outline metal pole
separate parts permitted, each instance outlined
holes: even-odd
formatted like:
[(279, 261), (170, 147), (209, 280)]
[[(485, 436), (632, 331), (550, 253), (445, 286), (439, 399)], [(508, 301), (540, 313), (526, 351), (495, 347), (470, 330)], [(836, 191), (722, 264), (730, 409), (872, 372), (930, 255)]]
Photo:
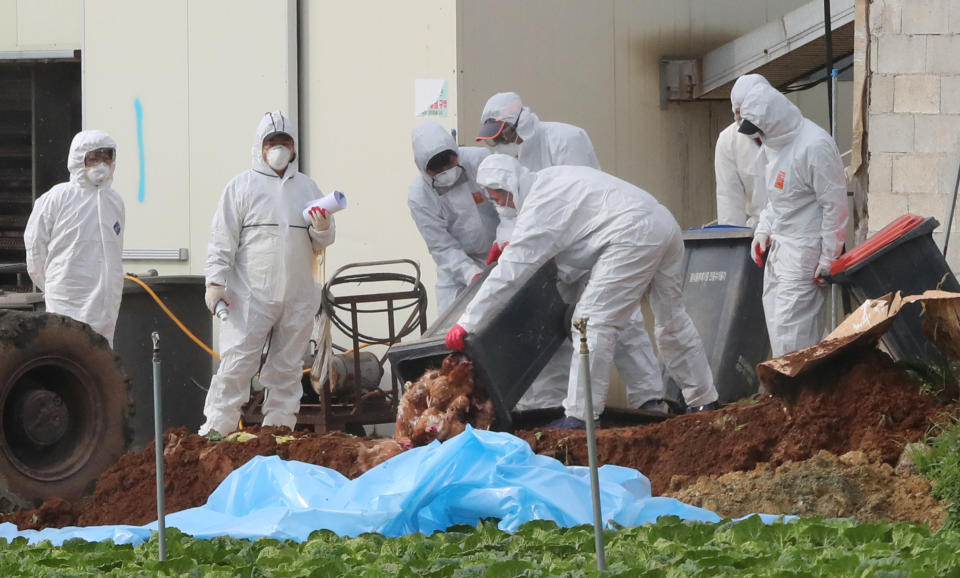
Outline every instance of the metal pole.
[(830, 103), (831, 113), (830, 123), (831, 129), (831, 134), (836, 140), (837, 114), (838, 87), (839, 73), (837, 69), (831, 69), (829, 72), (830, 76), (831, 96), (831, 105)]
[[(832, 34), (832, 26), (830, 0), (824, 0), (825, 34), (826, 56), (825, 73), (831, 76), (833, 67)], [(835, 136), (833, 96), (833, 86), (831, 82), (827, 83), (828, 116), (831, 136)]]
[(580, 359), (579, 378), (585, 389), (585, 418), (589, 469), (595, 533), (595, 544), (597, 567), (599, 571), (606, 570), (605, 551), (603, 531), (604, 526), (602, 518), (601, 504), (599, 490), (599, 483), (595, 429), (593, 414), (592, 392), (589, 363), (589, 350), (586, 337), (586, 332), (588, 317), (584, 317), (573, 323), (574, 327), (580, 332)]
[[(836, 88), (837, 77), (834, 70), (834, 63), (832, 45), (832, 21), (830, 0), (824, 0), (824, 33), (826, 54), (825, 73), (828, 77), (827, 82), (828, 117), (830, 135), (836, 138)], [(841, 321), (840, 309), (837, 304), (840, 297), (839, 288), (835, 285), (831, 285), (828, 296), (830, 302), (829, 311), (831, 329), (836, 327)]]
[(162, 433), (162, 419), (161, 370), (159, 340), (159, 333), (155, 331), (152, 333), (153, 351), (152, 363), (153, 367), (153, 385), (154, 419), (156, 475), (159, 557), (160, 561), (166, 561), (165, 524), (165, 502), (163, 456), (164, 447)]
[(942, 246), (942, 253), (946, 258), (949, 239), (952, 227), (952, 223), (958, 194), (958, 187), (960, 187), (960, 165), (958, 165), (958, 171), (949, 205), (946, 219), (943, 245)]

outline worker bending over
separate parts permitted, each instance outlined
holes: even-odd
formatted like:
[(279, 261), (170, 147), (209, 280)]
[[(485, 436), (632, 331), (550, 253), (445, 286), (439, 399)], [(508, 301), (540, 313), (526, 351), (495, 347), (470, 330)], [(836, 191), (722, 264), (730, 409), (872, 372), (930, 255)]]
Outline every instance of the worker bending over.
[[(552, 166), (584, 166), (601, 169), (591, 140), (585, 129), (568, 123), (540, 121), (537, 115), (523, 105), (521, 97), (512, 92), (494, 94), (487, 102), (483, 111), (477, 141), (486, 143), (497, 152), (517, 158), (521, 165), (533, 173)], [(662, 376), (645, 324), (641, 308), (637, 308), (619, 340), (613, 361), (624, 383), (628, 404), (634, 408), (665, 410), (662, 400), (664, 394)], [(566, 395), (571, 345), (564, 343), (516, 406), (519, 410), (557, 406)], [(491, 250), (489, 262), (494, 262), (510, 239), (516, 218), (516, 208), (496, 205), (502, 222), (498, 229), (497, 242)], [(588, 271), (561, 271), (560, 276), (569, 280), (585, 276)]]
[(499, 220), (496, 211), (476, 183), (477, 168), (488, 151), (480, 147), (458, 147), (452, 135), (438, 123), (426, 122), (412, 129), (412, 143), (415, 163), (421, 174), (411, 184), (408, 191), (408, 205), (411, 215), (437, 266), (436, 296), (438, 312), (443, 312), (454, 300), (457, 294), (482, 272), (490, 248), (494, 241)]
[[(576, 303), (574, 318), (589, 317), (587, 340), (591, 351), (590, 368), (593, 381), (594, 418), (598, 417), (605, 405), (616, 341), (644, 296), (648, 296), (654, 313), (657, 343), (669, 373), (682, 385), (688, 405), (710, 409), (718, 398), (700, 337), (684, 309), (681, 292), (682, 284), (683, 244), (680, 229), (673, 216), (648, 193), (624, 181), (593, 168), (564, 166), (547, 168), (534, 175), (511, 158), (493, 154), (481, 164), (481, 172), (488, 164), (509, 166), (499, 180), (504, 188), (487, 190), (494, 202), (516, 208), (519, 213), (512, 240), (457, 324), (446, 335), (446, 345), (452, 349), (463, 350), (465, 337), (479, 325), (479, 321), (503, 299), (509, 299), (548, 259), (555, 258), (559, 268), (589, 271), (589, 277)], [(578, 379), (578, 371), (571, 369), (568, 381), (568, 394), (564, 401), (565, 417), (556, 427), (582, 428), (585, 416), (584, 391)]]

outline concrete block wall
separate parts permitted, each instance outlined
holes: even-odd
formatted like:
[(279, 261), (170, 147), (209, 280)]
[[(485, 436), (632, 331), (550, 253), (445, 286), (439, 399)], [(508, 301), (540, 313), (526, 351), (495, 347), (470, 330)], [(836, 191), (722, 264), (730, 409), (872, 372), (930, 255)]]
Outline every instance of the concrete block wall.
[[(872, 0), (869, 7), (870, 55), (868, 142), (869, 158), (869, 188), (867, 196), (870, 234), (874, 233), (899, 216), (908, 212), (936, 218), (942, 223), (935, 236), (940, 240), (960, 160), (960, 0)], [(954, 271), (960, 269), (960, 249), (955, 245), (959, 240), (960, 217), (955, 216), (948, 259)]]

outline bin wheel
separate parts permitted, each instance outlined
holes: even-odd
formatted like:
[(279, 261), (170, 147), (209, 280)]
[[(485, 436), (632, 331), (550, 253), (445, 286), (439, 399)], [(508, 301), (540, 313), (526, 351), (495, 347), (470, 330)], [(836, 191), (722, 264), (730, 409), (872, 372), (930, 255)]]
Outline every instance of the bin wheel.
[(71, 501), (91, 493), (98, 477), (126, 451), (132, 439), (132, 406), (129, 381), (116, 355), (105, 339), (85, 324), (61, 315), (0, 310), (0, 489), (0, 508), (4, 511), (33, 507), (54, 495)]

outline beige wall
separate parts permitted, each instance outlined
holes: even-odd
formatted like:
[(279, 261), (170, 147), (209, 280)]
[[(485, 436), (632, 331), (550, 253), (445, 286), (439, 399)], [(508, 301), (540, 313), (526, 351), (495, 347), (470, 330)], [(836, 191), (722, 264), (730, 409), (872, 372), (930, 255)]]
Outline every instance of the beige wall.
[(0, 0), (0, 51), (67, 50), (75, 50), (81, 48), (83, 1), (79, 0)]
[[(728, 101), (673, 103), (661, 110), (659, 91), (659, 61), (662, 56), (698, 56), (806, 3), (802, 0), (678, 0), (671, 2), (638, 2), (627, 0), (598, 0), (592, 3), (575, 0), (488, 0), (484, 2), (458, 2), (460, 89), (460, 110), (464, 119), (460, 142), (472, 141), (485, 100), (496, 91), (516, 91), (541, 119), (568, 122), (588, 130), (603, 168), (650, 191), (674, 213), (683, 227), (697, 226), (715, 219), (713, 149), (717, 134), (732, 120)], [(797, 100), (811, 118), (826, 117), (825, 104), (806, 94)], [(840, 122), (850, 122), (849, 111), (840, 115)]]
[[(296, 117), (296, 55), (283, 40), (297, 32), (294, 0), (231, 0), (229, 18), (223, 18), (225, 2), (217, 0), (187, 0), (160, 2), (141, 0), (85, 0), (84, 91), (84, 126), (108, 131), (118, 141), (118, 162), (115, 186), (125, 201), (127, 213), (125, 247), (136, 249), (190, 248), (189, 263), (136, 261), (124, 263), (129, 272), (156, 268), (161, 274), (202, 273), (210, 221), (222, 189), (232, 177), (250, 167), (252, 139), (258, 122), (266, 111), (280, 108)], [(144, 201), (138, 200), (139, 170), (136, 117), (134, 103), (137, 98), (142, 105), (145, 177)]]
[(432, 301), (435, 276), (434, 264), (411, 218), (406, 203), (408, 186), (418, 174), (413, 161), (410, 136), (411, 129), (425, 120), (414, 116), (414, 84), (416, 79), (449, 79), (450, 117), (437, 120), (447, 128), (457, 128), (455, 4), (446, 0), (425, 0), (416, 2), (315, 0), (301, 3), (301, 113), (305, 169), (327, 193), (338, 188), (346, 193), (349, 207), (337, 215), (337, 243), (328, 250), (328, 273), (345, 263), (408, 257), (419, 261), (431, 297), (430, 318), (435, 318), (435, 305)]

